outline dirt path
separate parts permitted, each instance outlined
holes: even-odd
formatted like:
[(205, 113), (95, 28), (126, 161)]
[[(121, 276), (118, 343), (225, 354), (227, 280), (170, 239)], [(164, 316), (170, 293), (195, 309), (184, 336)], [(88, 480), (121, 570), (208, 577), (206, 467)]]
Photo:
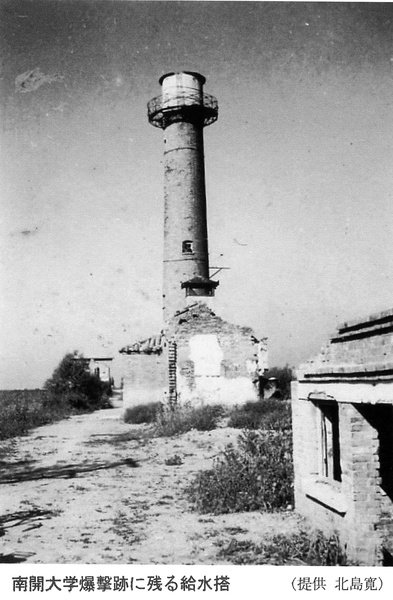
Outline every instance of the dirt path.
[[(192, 431), (175, 438), (127, 439), (142, 426), (128, 425), (122, 421), (123, 408), (117, 407), (70, 419), (34, 430), (30, 435), (11, 442), (0, 442), (0, 519), (0, 562), (67, 563), (210, 564), (229, 564), (227, 560), (218, 558), (219, 545), (234, 539), (259, 541), (276, 533), (296, 531), (299, 519), (291, 512), (284, 516), (247, 513), (220, 516), (202, 515), (192, 512), (184, 494), (184, 488), (197, 471), (211, 467), (215, 456), (231, 441), (235, 441), (240, 431), (226, 428), (208, 432)], [(165, 461), (177, 455), (183, 464), (170, 466)]]

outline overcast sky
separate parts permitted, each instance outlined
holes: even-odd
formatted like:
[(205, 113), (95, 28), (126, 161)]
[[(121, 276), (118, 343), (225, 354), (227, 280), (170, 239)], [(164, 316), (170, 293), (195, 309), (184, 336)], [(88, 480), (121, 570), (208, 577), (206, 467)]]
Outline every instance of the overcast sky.
[(207, 76), (205, 90), (218, 98), (220, 119), (205, 130), (205, 146), (210, 254), (210, 265), (231, 267), (221, 272), (215, 310), (230, 322), (253, 327), (257, 335), (269, 337), (270, 365), (296, 364), (316, 353), (340, 321), (393, 307), (392, 154), (393, 126), (393, 5), (387, 3), (186, 2), (90, 2), (2, 0), (0, 7), (2, 135), (1, 164), (2, 190), (1, 223), (1, 388), (41, 387), (67, 350), (116, 356), (120, 347), (161, 330), (163, 187), (163, 132), (147, 124), (146, 102), (160, 93), (159, 76), (169, 71), (193, 70)]

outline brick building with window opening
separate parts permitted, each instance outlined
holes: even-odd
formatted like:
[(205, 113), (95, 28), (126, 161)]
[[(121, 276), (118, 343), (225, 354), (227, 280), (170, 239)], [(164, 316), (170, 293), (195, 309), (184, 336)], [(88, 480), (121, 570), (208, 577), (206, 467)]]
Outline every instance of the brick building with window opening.
[(299, 368), (292, 390), (295, 493), (295, 509), (327, 533), (337, 529), (342, 544), (346, 549), (349, 559), (362, 565), (393, 565), (393, 309), (341, 325), (320, 354)]

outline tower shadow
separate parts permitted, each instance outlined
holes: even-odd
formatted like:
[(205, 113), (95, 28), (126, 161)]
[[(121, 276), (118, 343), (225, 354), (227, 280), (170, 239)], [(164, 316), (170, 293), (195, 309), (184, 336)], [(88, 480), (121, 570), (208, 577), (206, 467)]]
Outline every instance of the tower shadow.
[[(46, 467), (31, 468), (28, 470), (20, 470), (18, 467), (19, 463), (8, 463), (7, 469), (4, 469), (4, 462), (0, 470), (0, 484), (12, 484), (26, 481), (30, 481), (43, 479), (64, 478), (72, 478), (76, 477), (80, 474), (101, 470), (105, 470), (114, 468), (125, 465), (134, 468), (138, 466), (137, 462), (131, 458), (127, 458), (122, 460), (113, 462), (104, 462), (88, 464), (89, 463), (78, 463), (62, 465), (56, 464), (52, 466)], [(12, 472), (9, 471), (15, 464), (17, 468)]]
[[(0, 538), (6, 534), (7, 529), (26, 526), (27, 527), (21, 531), (25, 532), (42, 526), (42, 521), (58, 514), (56, 511), (44, 510), (33, 508), (28, 510), (18, 511), (6, 515), (0, 516)], [(12, 553), (0, 554), (0, 563), (18, 563), (25, 562), (29, 557), (34, 555), (34, 552), (28, 552), (18, 551)]]

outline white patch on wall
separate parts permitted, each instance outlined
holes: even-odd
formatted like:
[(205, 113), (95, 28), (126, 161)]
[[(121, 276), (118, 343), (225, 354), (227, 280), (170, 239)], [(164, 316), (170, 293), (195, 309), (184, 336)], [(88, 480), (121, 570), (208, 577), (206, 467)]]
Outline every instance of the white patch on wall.
[[(187, 380), (178, 372), (178, 389), (180, 401), (184, 402), (214, 404), (218, 402), (229, 405), (241, 404), (249, 401), (258, 399), (257, 391), (250, 377), (239, 377), (227, 379), (221, 373), (221, 364), (224, 356), (216, 334), (196, 334), (189, 340), (190, 358), (194, 364), (195, 386), (192, 391)], [(249, 360), (247, 366), (250, 372), (255, 374), (256, 360)]]
[(245, 403), (249, 401), (258, 401), (258, 396), (257, 391), (251, 380), (246, 377), (239, 377), (234, 379), (223, 379), (221, 386), (221, 397), (220, 399), (222, 403), (231, 406)]
[(190, 390), (185, 379), (180, 377), (178, 381), (179, 401), (184, 403), (189, 402), (194, 405), (205, 404), (214, 404), (221, 403), (229, 406), (233, 406), (245, 403), (249, 401), (258, 401), (258, 396), (257, 391), (251, 380), (246, 377), (239, 377), (232, 379), (226, 379), (223, 377), (210, 377), (200, 377), (196, 378), (196, 386), (194, 390)]
[(223, 359), (223, 353), (218, 341), (217, 335), (213, 334), (199, 334), (194, 336), (189, 340), (190, 354), (190, 358), (194, 363), (194, 372), (196, 377), (201, 376), (220, 376), (221, 372), (221, 363)]
[(267, 347), (266, 340), (261, 340), (258, 345), (258, 367), (259, 371), (262, 375), (269, 369), (268, 358), (268, 352)]
[(257, 360), (255, 360), (247, 359), (246, 363), (246, 367), (247, 373), (251, 375), (256, 373), (258, 368), (258, 364)]

